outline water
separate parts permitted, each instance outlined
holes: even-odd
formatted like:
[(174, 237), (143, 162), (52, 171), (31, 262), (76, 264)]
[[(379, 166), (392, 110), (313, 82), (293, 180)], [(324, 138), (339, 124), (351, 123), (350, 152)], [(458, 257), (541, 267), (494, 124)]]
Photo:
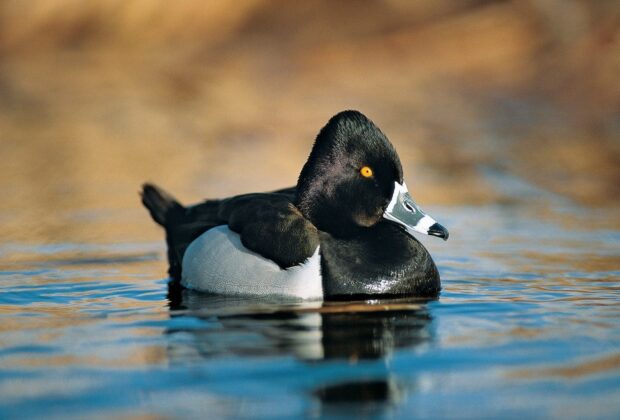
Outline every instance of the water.
[[(70, 243), (60, 229), (47, 241), (4, 241), (0, 247), (0, 418), (160, 418), (279, 417), (356, 415), (402, 418), (486, 417), (493, 418), (581, 417), (612, 418), (620, 417), (620, 235), (616, 212), (582, 208), (565, 203), (471, 207), (437, 207), (428, 210), (452, 232), (448, 242), (423, 237), (442, 274), (443, 290), (439, 299), (429, 302), (406, 300), (320, 304), (209, 296), (189, 292), (167, 295), (163, 242), (131, 233), (109, 242), (100, 238)], [(101, 232), (148, 217), (139, 209), (123, 212), (86, 211), (70, 217), (83, 228)]]

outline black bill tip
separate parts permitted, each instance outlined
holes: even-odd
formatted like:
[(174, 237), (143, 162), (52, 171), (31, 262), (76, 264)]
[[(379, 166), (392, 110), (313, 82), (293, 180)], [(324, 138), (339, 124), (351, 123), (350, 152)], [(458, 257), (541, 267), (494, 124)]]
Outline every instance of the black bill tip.
[(438, 237), (444, 239), (444, 241), (448, 239), (449, 235), (449, 233), (447, 229), (438, 223), (434, 223), (428, 230), (428, 235), (430, 235)]

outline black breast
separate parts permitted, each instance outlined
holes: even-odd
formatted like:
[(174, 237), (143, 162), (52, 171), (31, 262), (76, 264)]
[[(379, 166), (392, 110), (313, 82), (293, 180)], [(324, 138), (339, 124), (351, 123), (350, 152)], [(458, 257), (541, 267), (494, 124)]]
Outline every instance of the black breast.
[(339, 239), (324, 232), (320, 232), (321, 263), (325, 300), (360, 298), (376, 295), (389, 296), (408, 296), (435, 297), (440, 291), (440, 280), (438, 271), (430, 255), (423, 245), (394, 224), (387, 222), (381, 222), (371, 228), (365, 229), (353, 238)]

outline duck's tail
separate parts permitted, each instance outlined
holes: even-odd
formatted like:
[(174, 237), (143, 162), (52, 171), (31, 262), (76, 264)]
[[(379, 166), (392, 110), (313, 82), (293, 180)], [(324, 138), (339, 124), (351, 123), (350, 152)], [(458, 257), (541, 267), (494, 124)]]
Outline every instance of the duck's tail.
[(155, 222), (164, 227), (166, 227), (168, 222), (185, 209), (177, 200), (164, 190), (152, 184), (146, 183), (142, 185), (142, 190), (140, 193), (144, 206), (149, 210), (151, 216)]

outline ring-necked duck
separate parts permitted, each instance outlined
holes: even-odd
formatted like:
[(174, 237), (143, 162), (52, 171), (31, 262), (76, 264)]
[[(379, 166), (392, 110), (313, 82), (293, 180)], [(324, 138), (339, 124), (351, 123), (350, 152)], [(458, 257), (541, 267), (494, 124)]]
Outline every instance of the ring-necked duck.
[(168, 247), (169, 275), (184, 287), (196, 290), (224, 294), (282, 295), (304, 298), (346, 299), (382, 295), (436, 296), (440, 290), (439, 273), (428, 251), (413, 236), (413, 231), (448, 239), (448, 231), (420, 209), (412, 199), (403, 180), (402, 166), (394, 147), (374, 123), (358, 111), (344, 111), (334, 116), (319, 132), (309, 157), (300, 174), (297, 186), (268, 193), (247, 194), (219, 200), (209, 200), (187, 208), (155, 185), (144, 184), (142, 194), (142, 201), (155, 221), (165, 228)]

